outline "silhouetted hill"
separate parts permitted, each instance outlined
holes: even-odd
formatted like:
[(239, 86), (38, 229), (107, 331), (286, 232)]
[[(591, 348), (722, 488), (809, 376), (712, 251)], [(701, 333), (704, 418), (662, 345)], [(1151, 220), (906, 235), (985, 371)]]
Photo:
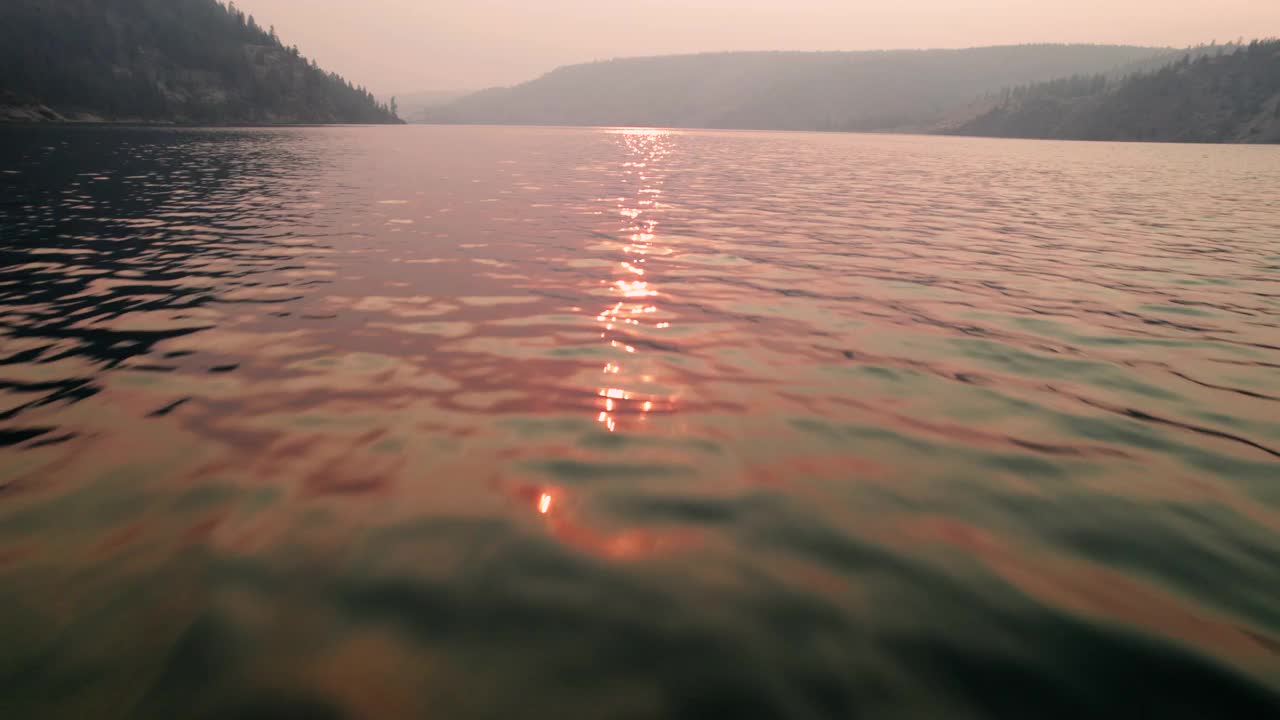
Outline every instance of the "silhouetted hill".
[(586, 125), (626, 125), (803, 130), (876, 130), (931, 123), (978, 96), (1007, 87), (1083, 72), (1093, 74), (1147, 58), (1166, 50), (1139, 47), (1082, 45), (1028, 45), (954, 50), (801, 53), (797, 52), (744, 52), (623, 59), (564, 67), (525, 84), (475, 93), (426, 115), (431, 122)]
[(0, 0), (0, 119), (50, 120), (59, 118), (217, 123), (398, 123), (387, 107), (379, 105), (367, 91), (323, 70), (280, 41), (273, 30), (263, 29), (240, 11), (214, 0)]
[(988, 112), (947, 130), (954, 134), (1033, 138), (1191, 142), (1229, 142), (1280, 143), (1280, 41), (1256, 41), (1250, 45), (1220, 54), (1202, 52), (1194, 59), (1189, 55), (1157, 71), (1116, 80), (1103, 76), (1079, 76), (1009, 90)]

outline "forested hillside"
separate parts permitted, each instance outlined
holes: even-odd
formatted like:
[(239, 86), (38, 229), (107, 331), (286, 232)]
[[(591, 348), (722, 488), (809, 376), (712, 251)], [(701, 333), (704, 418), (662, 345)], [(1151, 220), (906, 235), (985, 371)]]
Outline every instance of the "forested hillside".
[(230, 123), (398, 123), (389, 107), (377, 103), (370, 93), (316, 66), (280, 40), (274, 29), (263, 29), (249, 16), (216, 0), (0, 0), (0, 119), (84, 119)]
[(1161, 49), (1121, 46), (1029, 45), (953, 50), (801, 53), (793, 52), (728, 53), (624, 59), (565, 67), (522, 85), (479, 92), (428, 114), (427, 120), (438, 122), (590, 125), (630, 125), (801, 130), (878, 130), (930, 123), (980, 95), (1008, 87), (1078, 73), (1102, 72), (1161, 53)]
[(1258, 41), (1221, 54), (1201, 53), (1194, 59), (1189, 55), (1155, 72), (1133, 75), (1119, 80), (1104, 76), (1080, 76), (1008, 90), (992, 110), (948, 130), (955, 134), (1034, 138), (1192, 142), (1229, 142), (1280, 143), (1280, 41)]

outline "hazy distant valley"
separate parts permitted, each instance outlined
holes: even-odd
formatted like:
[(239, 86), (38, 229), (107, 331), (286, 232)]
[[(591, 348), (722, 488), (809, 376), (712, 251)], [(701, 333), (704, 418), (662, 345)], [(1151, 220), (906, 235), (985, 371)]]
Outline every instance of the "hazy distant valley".
[(1049, 138), (1245, 142), (1273, 142), (1280, 138), (1280, 121), (1273, 115), (1280, 104), (1280, 43), (1257, 42), (1244, 48), (1234, 45), (1179, 50), (1125, 46), (1077, 45), (1033, 45), (946, 50), (828, 53), (730, 53), (624, 59), (564, 67), (516, 87), (488, 89), (416, 115), (417, 121), (482, 124), (638, 126), (785, 130), (926, 132)]
[(400, 117), (411, 123), (424, 123), (429, 121), (430, 114), (470, 94), (472, 91), (460, 90), (429, 90), (396, 95), (386, 95), (378, 97), (382, 102), (389, 103), (393, 98), (397, 102), (398, 113)]
[(854, 52), (739, 52), (628, 58), (566, 66), (519, 85), (473, 92), (431, 91), (380, 97), (319, 66), (243, 12), (213, 0), (134, 0), (114, 4), (84, 0), (9, 0), (0, 6), (0, 122), (94, 121), (203, 124), (417, 123), (661, 127), (964, 134), (1036, 138), (1218, 142), (1280, 142), (1280, 42), (1177, 49), (1120, 45), (1023, 45), (963, 49)]
[(807, 53), (789, 52), (726, 53), (623, 59), (564, 67), (516, 87), (492, 89), (470, 95), (428, 116), (437, 122), (860, 131), (881, 130), (932, 124), (980, 96), (1003, 88), (1079, 73), (1099, 73), (1169, 52), (1155, 48), (1116, 46), (1028, 45), (954, 50)]

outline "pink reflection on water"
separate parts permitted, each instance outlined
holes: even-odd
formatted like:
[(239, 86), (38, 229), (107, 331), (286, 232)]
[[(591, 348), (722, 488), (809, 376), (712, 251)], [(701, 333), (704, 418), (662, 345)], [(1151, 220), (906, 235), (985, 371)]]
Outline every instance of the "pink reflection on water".
[(633, 197), (616, 198), (617, 213), (624, 221), (619, 229), (621, 256), (610, 275), (600, 281), (617, 300), (596, 315), (596, 322), (602, 326), (601, 336), (611, 350), (621, 355), (605, 365), (602, 372), (609, 380), (598, 389), (600, 411), (596, 420), (610, 432), (617, 432), (624, 417), (644, 417), (660, 406), (670, 408), (673, 404), (672, 397), (658, 398), (648, 386), (655, 382), (655, 373), (645, 371), (651, 364), (640, 362), (641, 348), (633, 339), (648, 332), (671, 328), (671, 322), (654, 318), (661, 312), (655, 300), (661, 296), (661, 291), (645, 266), (650, 255), (667, 250), (658, 246), (658, 222), (654, 214), (662, 194), (662, 177), (652, 172), (670, 154), (670, 136), (666, 131), (643, 129), (613, 130), (628, 158), (622, 165), (624, 177), (629, 184), (638, 180), (640, 186)]
[(564, 488), (521, 483), (509, 484), (502, 482), (504, 493), (518, 501), (520, 505), (532, 508), (551, 535), (567, 546), (588, 554), (613, 560), (627, 560), (643, 558), (693, 547), (705, 541), (704, 533), (686, 528), (626, 528), (618, 530), (604, 529), (582, 517), (580, 508), (576, 508), (571, 496)]

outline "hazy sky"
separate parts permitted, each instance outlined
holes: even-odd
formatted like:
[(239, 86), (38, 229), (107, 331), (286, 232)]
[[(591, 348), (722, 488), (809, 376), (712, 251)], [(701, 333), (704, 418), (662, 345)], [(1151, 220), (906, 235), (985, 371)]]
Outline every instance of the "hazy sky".
[(377, 92), (475, 88), (521, 82), (563, 64), (627, 56), (745, 49), (830, 50), (951, 47), (1032, 42), (1095, 42), (1185, 46), (1202, 42), (1280, 35), (1280, 0), (237, 0), (237, 4), (265, 25), (275, 24), (283, 39), (324, 65)]

